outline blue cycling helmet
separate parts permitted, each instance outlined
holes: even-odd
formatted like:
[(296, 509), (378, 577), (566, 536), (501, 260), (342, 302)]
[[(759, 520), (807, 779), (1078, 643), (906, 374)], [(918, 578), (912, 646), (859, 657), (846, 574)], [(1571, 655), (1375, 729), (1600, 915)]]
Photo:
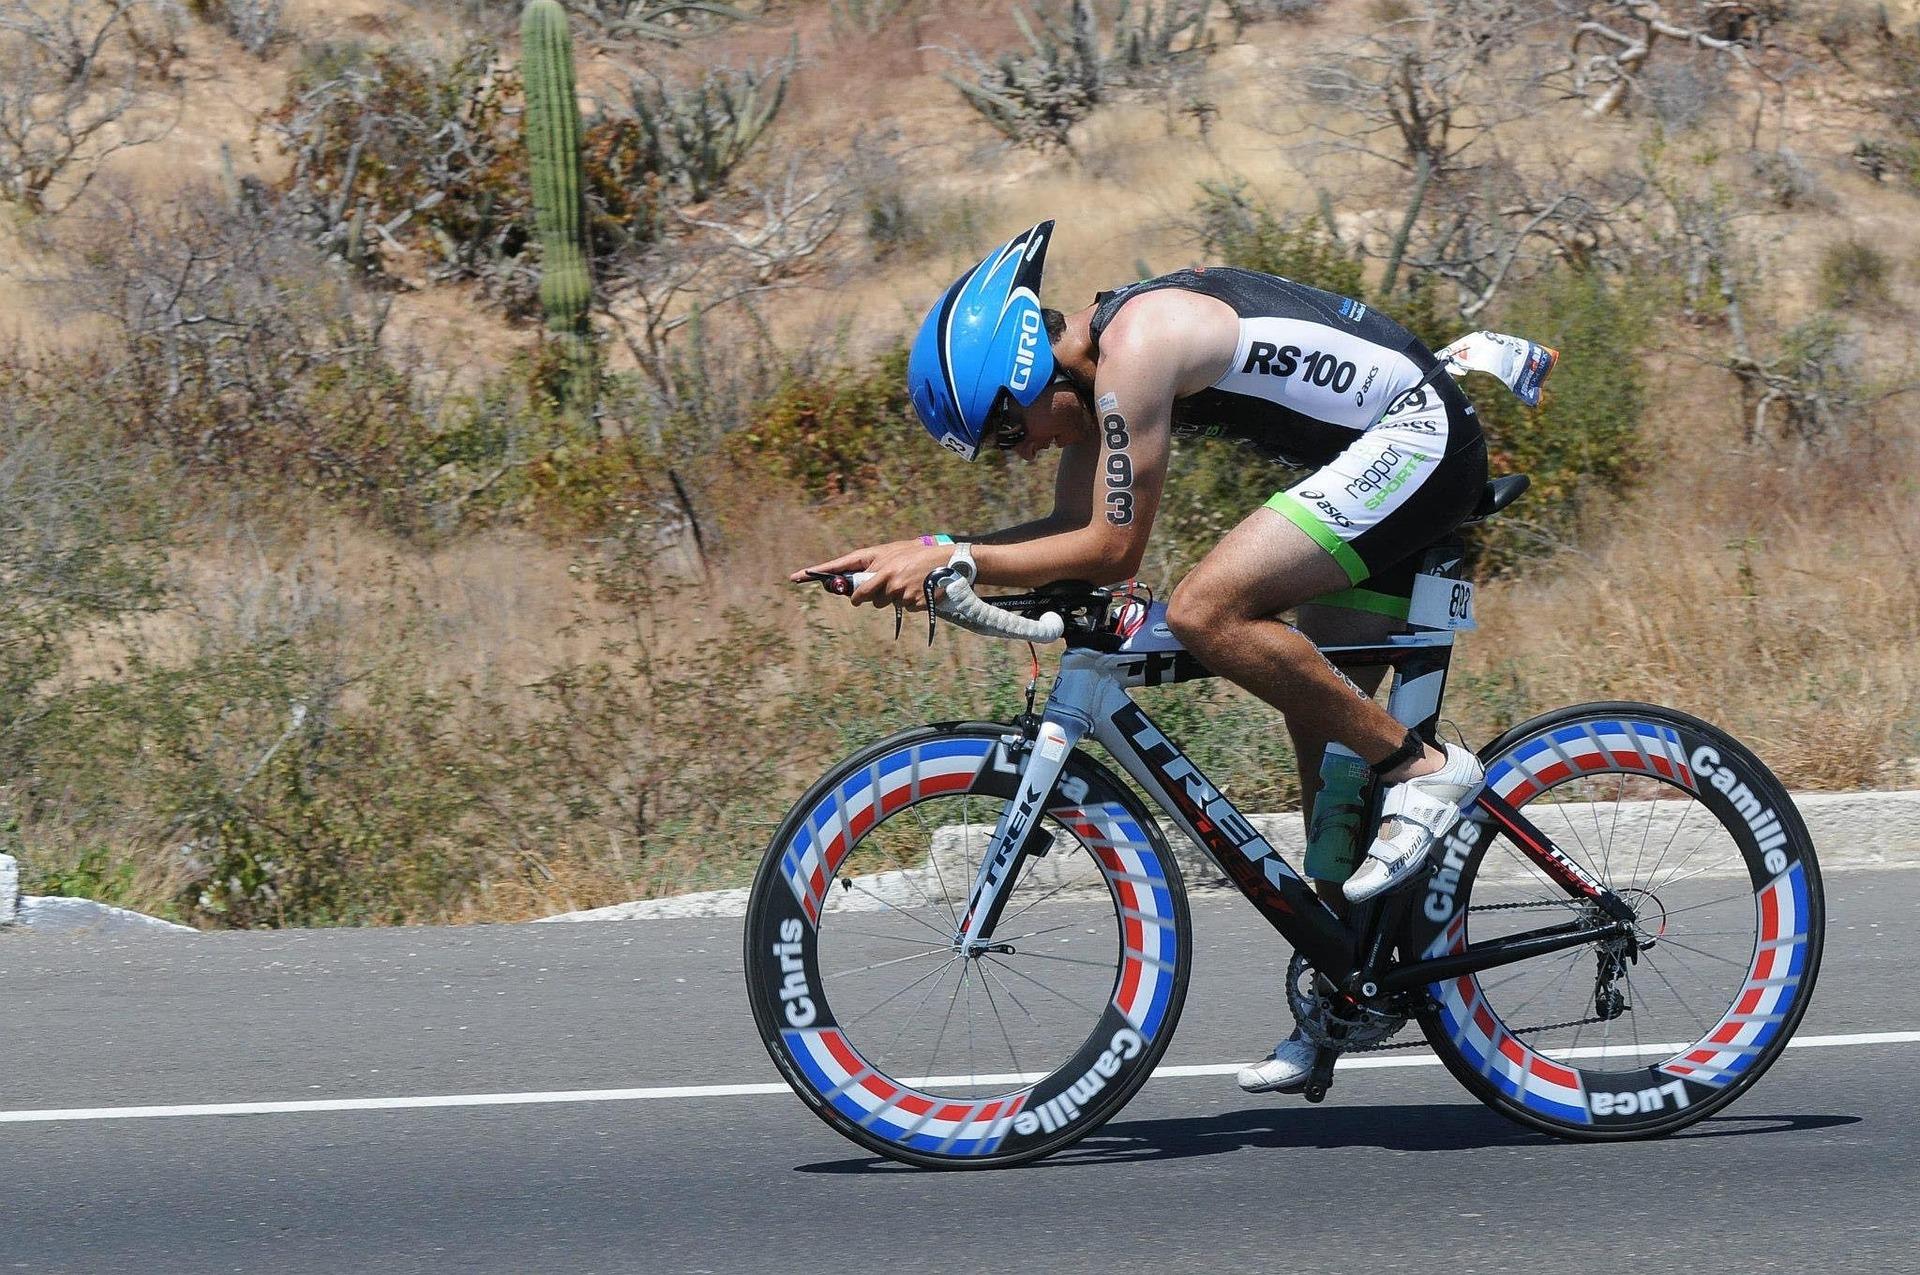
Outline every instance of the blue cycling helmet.
[(1054, 358), (1042, 319), (1038, 295), (1046, 251), (1055, 222), (1048, 219), (1010, 240), (957, 280), (929, 312), (920, 329), (909, 358), (908, 377), (911, 401), (926, 430), (944, 447), (971, 461), (979, 451), (987, 418), (1003, 393), (1025, 407), (1037, 400), (1054, 375)]

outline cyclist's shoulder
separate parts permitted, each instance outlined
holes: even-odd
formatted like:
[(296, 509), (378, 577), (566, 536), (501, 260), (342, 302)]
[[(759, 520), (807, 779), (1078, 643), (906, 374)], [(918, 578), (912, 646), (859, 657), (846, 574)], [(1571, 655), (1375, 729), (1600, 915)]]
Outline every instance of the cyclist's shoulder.
[(1102, 373), (1153, 371), (1183, 389), (1196, 369), (1215, 371), (1222, 361), (1230, 359), (1239, 338), (1239, 320), (1236, 312), (1216, 298), (1200, 292), (1176, 288), (1164, 288), (1142, 293), (1112, 313), (1097, 331), (1097, 360)]
[(1238, 318), (1244, 311), (1239, 292), (1225, 274), (1246, 275), (1250, 272), (1203, 266), (1191, 267), (1131, 283), (1097, 294), (1090, 327), (1096, 342), (1129, 330), (1150, 340), (1162, 332), (1167, 324), (1199, 325), (1229, 331), (1236, 327)]

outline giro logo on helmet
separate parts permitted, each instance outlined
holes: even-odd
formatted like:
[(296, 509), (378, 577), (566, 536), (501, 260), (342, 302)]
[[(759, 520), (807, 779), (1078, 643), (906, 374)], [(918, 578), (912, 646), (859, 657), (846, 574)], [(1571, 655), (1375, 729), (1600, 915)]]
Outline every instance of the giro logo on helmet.
[(1018, 344), (1016, 349), (1014, 369), (1009, 378), (1009, 387), (1017, 394), (1024, 392), (1031, 382), (1036, 353), (1039, 347), (1043, 323), (1037, 307), (1021, 310), (1019, 318)]

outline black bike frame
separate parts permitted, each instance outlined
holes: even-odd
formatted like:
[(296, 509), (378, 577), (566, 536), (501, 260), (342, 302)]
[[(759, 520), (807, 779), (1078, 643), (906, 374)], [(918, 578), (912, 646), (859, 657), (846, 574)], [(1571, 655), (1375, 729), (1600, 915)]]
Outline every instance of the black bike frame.
[[(1089, 737), (1097, 741), (1214, 861), (1269, 923), (1323, 974), (1352, 993), (1371, 997), (1416, 989), (1433, 982), (1593, 942), (1631, 936), (1631, 910), (1511, 805), (1485, 790), (1463, 808), (1462, 824), (1433, 852), (1440, 870), (1459, 869), (1475, 838), (1493, 832), (1506, 836), (1573, 898), (1590, 900), (1606, 916), (1498, 938), (1440, 958), (1393, 963), (1392, 952), (1412, 887), (1355, 909), (1351, 924), (1337, 916), (1275, 848), (1127, 694), (1130, 687), (1169, 685), (1213, 676), (1168, 630), (1158, 604), (1117, 652), (1075, 644), (1071, 637), (1044, 711), (1029, 733), (1019, 792), (996, 826), (972, 888), (958, 941), (971, 947), (988, 943), (1001, 898), (1035, 841), (1031, 834), (1071, 751)], [(1338, 665), (1389, 665), (1395, 674), (1387, 711), (1422, 737), (1432, 742), (1451, 656), (1453, 632), (1418, 629), (1377, 644), (1321, 648)]]

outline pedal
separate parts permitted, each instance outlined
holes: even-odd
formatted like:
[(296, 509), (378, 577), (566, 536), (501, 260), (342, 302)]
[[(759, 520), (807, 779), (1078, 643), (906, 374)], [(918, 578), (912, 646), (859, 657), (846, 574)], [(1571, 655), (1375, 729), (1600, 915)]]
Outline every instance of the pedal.
[(1308, 1102), (1317, 1104), (1324, 1099), (1330, 1087), (1336, 1063), (1341, 1051), (1326, 1047), (1322, 1047), (1317, 1050), (1314, 1064), (1302, 1093)]

